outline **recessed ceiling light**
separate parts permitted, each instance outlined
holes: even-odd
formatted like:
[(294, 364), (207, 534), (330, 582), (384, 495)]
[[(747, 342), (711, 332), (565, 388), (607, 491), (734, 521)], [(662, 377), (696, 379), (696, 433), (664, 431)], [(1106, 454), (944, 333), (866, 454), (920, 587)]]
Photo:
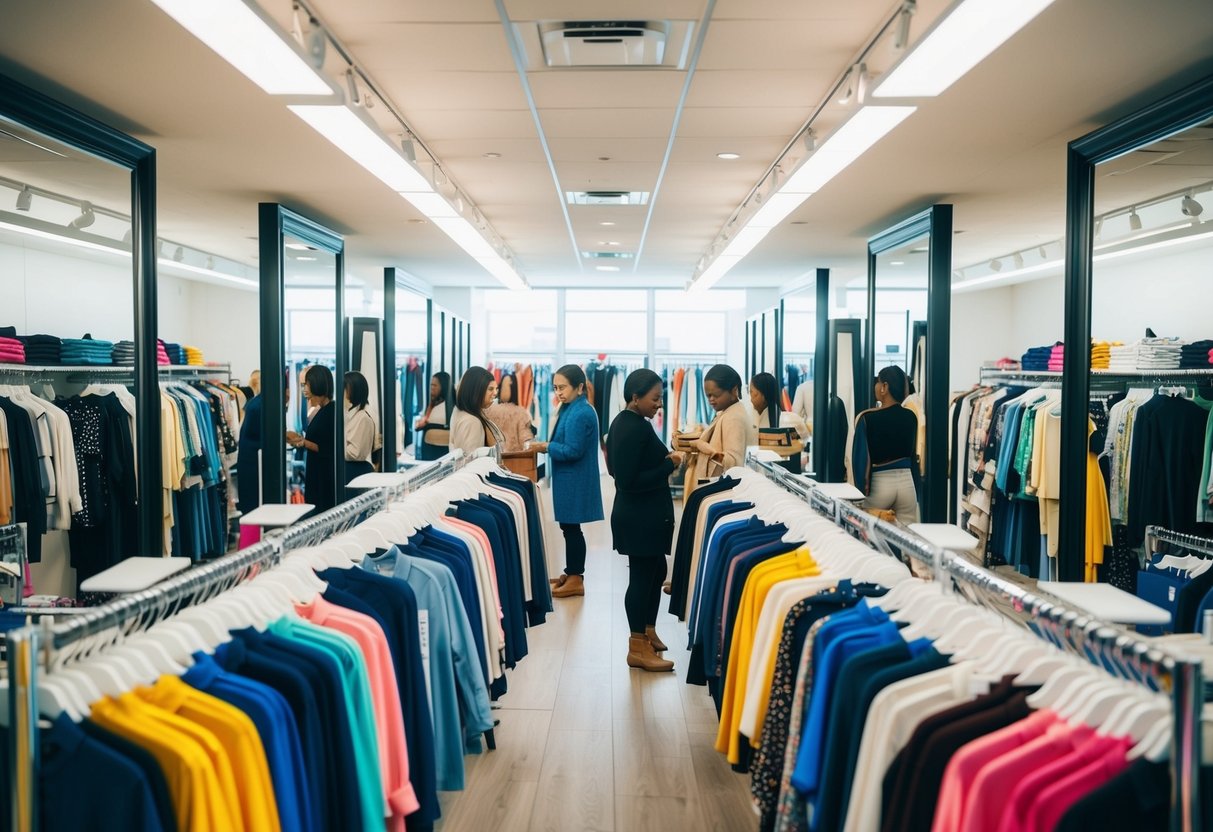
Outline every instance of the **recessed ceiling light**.
[(601, 265), (596, 267), (597, 271), (610, 272), (616, 272), (620, 271), (620, 267), (616, 266), (605, 266)]
[(614, 226), (617, 224), (613, 221), (600, 221), (598, 225), (605, 226)]
[(722, 152), (717, 154), (717, 158), (724, 160), (735, 160), (741, 158), (739, 153), (731, 152)]
[(482, 155), (486, 158), (493, 159), (497, 159), (502, 157), (502, 154), (498, 152), (487, 152)]
[(604, 162), (611, 161), (613, 157), (607, 156), (599, 156), (601, 157), (597, 157), (599, 161)]
[(600, 241), (598, 245), (613, 246), (618, 246), (622, 244), (617, 241)]
[(901, 266), (905, 265), (905, 262), (900, 260), (893, 260), (895, 261), (890, 261), (890, 265), (895, 266)]

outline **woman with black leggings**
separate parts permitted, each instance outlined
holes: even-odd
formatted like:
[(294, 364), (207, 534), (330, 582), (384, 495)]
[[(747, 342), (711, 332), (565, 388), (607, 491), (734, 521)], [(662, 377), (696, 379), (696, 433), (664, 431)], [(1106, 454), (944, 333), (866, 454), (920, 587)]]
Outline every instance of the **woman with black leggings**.
[(629, 582), (625, 597), (625, 608), (631, 633), (627, 662), (629, 666), (652, 672), (673, 670), (673, 663), (656, 654), (667, 649), (654, 630), (663, 583), (666, 575), (666, 556), (670, 553), (674, 526), (674, 511), (668, 478), (682, 462), (680, 454), (670, 452), (657, 436), (650, 421), (662, 407), (663, 385), (661, 378), (653, 370), (641, 369), (629, 374), (624, 386), (625, 409), (618, 414), (611, 424), (606, 443), (608, 469), (616, 485), (611, 521), (614, 549), (629, 558)]

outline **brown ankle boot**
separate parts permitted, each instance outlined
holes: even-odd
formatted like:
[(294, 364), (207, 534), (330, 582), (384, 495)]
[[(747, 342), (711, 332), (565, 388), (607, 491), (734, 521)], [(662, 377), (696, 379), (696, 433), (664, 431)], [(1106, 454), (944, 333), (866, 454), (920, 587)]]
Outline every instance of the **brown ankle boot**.
[(549, 579), (549, 584), (554, 588), (558, 587), (563, 585), (567, 579), (568, 575), (562, 574), (557, 577)]
[(568, 575), (563, 583), (553, 589), (552, 594), (553, 598), (565, 598), (577, 596), (584, 596), (585, 594), (583, 577), (579, 575)]
[(646, 636), (642, 635), (632, 634), (629, 640), (629, 652), (627, 658), (628, 666), (650, 672), (668, 672), (674, 669), (674, 662), (663, 659), (656, 655), (652, 645)]
[(665, 581), (662, 586), (662, 590), (665, 595), (672, 595), (672, 582), (668, 581)]
[(653, 626), (646, 627), (645, 635), (655, 651), (659, 653), (664, 652), (668, 649), (667, 645), (662, 642)]

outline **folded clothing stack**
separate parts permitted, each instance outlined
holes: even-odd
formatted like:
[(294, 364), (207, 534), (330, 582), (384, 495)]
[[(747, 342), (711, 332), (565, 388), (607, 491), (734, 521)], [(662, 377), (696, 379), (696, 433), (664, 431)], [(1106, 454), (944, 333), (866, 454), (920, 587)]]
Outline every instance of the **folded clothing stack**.
[(193, 366), (201, 366), (205, 364), (203, 353), (199, 348), (186, 345), (183, 348), (186, 359), (186, 364)]
[(180, 366), (186, 364), (186, 358), (185, 353), (180, 344), (172, 343), (165, 343), (165, 347), (171, 364)]
[(1181, 349), (1181, 357), (1180, 368), (1185, 369), (1210, 369), (1211, 362), (1210, 358), (1213, 354), (1213, 340), (1206, 339), (1185, 344)]
[(120, 366), (134, 366), (135, 360), (135, 346), (132, 340), (123, 340), (116, 343), (113, 350), (112, 359), (112, 364)]
[(1136, 371), (1140, 344), (1133, 343), (1125, 345), (1113, 346), (1110, 349), (1109, 369), (1115, 371)]
[(1181, 362), (1182, 349), (1184, 342), (1176, 338), (1148, 338), (1142, 339), (1138, 357), (1138, 370), (1159, 370), (1179, 369)]
[(1052, 348), (1048, 365), (1048, 370), (1052, 372), (1062, 372), (1064, 365), (1064, 346), (1060, 343)]
[(29, 335), (21, 338), (25, 345), (27, 363), (39, 365), (56, 365), (62, 363), (61, 353), (62, 349), (62, 340), (55, 336), (44, 334)]
[(165, 342), (161, 339), (158, 339), (157, 354), (157, 363), (160, 365), (166, 365), (171, 364), (171, 360), (167, 351)]
[(109, 341), (94, 339), (87, 335), (81, 339), (63, 339), (61, 355), (63, 363), (69, 365), (112, 365), (113, 343)]
[(994, 362), (993, 366), (998, 370), (1009, 371), (1017, 371), (1021, 369), (1021, 363), (1019, 360), (1008, 357), (1002, 357)]
[(1054, 345), (1031, 347), (1022, 357), (1021, 362), (1024, 371), (1037, 372), (1048, 370), (1048, 366), (1051, 358)]
[(26, 358), (24, 344), (14, 337), (0, 336), (0, 363), (15, 363), (22, 364), (26, 363)]
[(1105, 370), (1109, 369), (1111, 358), (1111, 350), (1113, 346), (1122, 346), (1121, 342), (1092, 341), (1090, 366), (1092, 370)]

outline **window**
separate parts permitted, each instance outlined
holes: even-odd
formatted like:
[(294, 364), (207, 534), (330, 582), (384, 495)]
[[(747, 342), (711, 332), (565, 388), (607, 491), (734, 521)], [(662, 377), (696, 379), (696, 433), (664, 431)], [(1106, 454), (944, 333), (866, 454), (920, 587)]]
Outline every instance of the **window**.
[(531, 354), (554, 355), (557, 347), (557, 293), (553, 290), (537, 290), (523, 293), (500, 290), (484, 291), (484, 302), (486, 310), (486, 342), (490, 358), (504, 355)]
[(728, 353), (730, 314), (735, 319), (745, 314), (745, 293), (737, 290), (725, 290), (706, 292), (691, 292), (660, 290), (654, 293), (655, 317), (655, 350), (658, 355), (678, 355), (710, 357), (723, 357)]

